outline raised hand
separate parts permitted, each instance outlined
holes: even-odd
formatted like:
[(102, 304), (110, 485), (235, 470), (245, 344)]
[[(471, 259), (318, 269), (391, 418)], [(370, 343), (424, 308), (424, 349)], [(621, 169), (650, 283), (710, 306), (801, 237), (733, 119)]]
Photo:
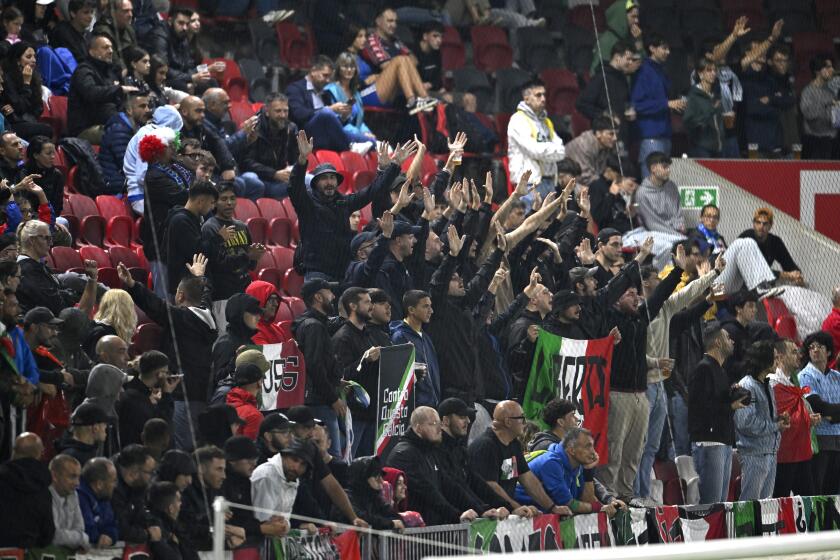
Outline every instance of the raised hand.
[(654, 241), (652, 236), (646, 239), (643, 243), (639, 250), (639, 252), (636, 257), (636, 261), (640, 264), (642, 264), (652, 252)]
[(204, 276), (207, 264), (207, 259), (202, 253), (198, 253), (194, 255), (192, 264), (185, 264), (188, 270), (192, 275), (196, 277), (200, 277)]
[(478, 190), (475, 183), (473, 179), (470, 179), (470, 189), (471, 197), (470, 206), (475, 212), (479, 209), (481, 205), (481, 199), (479, 195)]
[(697, 266), (697, 272), (698, 276), (703, 276), (711, 271), (712, 267), (711, 263), (707, 259), (703, 259)]
[(378, 224), (385, 238), (391, 238), (394, 228), (394, 215), (389, 211), (385, 211), (382, 216), (382, 217), (378, 219)]
[(406, 181), (402, 186), (399, 192), (397, 200), (394, 205), (391, 211), (395, 213), (399, 213), (402, 209), (408, 206), (414, 199), (415, 195), (410, 192), (410, 181)]
[(686, 269), (688, 258), (685, 251), (684, 245), (680, 244), (677, 248), (673, 258), (674, 264), (678, 267), (684, 270)]
[(783, 29), (784, 23), (784, 19), (778, 19), (774, 24), (770, 36), (770, 41), (774, 41), (778, 40), (781, 35)]
[(488, 288), (488, 291), (495, 294), (496, 289), (502, 284), (509, 275), (509, 271), (507, 267), (504, 262), (501, 262), (498, 269), (495, 272)]
[(582, 216), (589, 216), (591, 208), (591, 204), (588, 189), (588, 187), (584, 187), (580, 192), (578, 196), (578, 206), (580, 207)]
[(423, 187), (422, 192), (422, 197), (424, 208), (424, 217), (429, 220), (434, 214), (436, 206), (435, 198), (428, 187)]
[(129, 289), (134, 288), (135, 281), (131, 275), (128, 269), (124, 264), (125, 263), (120, 262), (117, 266), (117, 270), (118, 276), (123, 286)]
[(517, 198), (521, 198), (527, 195), (530, 190), (533, 190), (529, 186), (529, 180), (531, 176), (531, 170), (527, 170), (521, 175), (513, 194)]
[(535, 190), (533, 194), (532, 206), (532, 210), (535, 212), (539, 211), (542, 207), (543, 203), (543, 199), (539, 191)]
[(505, 253), (507, 252), (507, 239), (506, 234), (503, 227), (499, 222), (495, 222), (496, 234), (496, 244), (497, 248)]
[(583, 265), (588, 266), (592, 265), (595, 261), (595, 256), (591, 249), (591, 243), (588, 238), (584, 238), (580, 244), (575, 248), (578, 259)]
[(457, 230), (454, 225), (450, 225), (447, 231), (447, 235), (449, 246), (449, 251), (451, 256), (456, 257), (459, 255), (463, 247), (466, 235), (459, 237)]
[(418, 145), (412, 140), (400, 145), (398, 145), (393, 154), (393, 162), (400, 165), (410, 157), (416, 153), (418, 149)]
[(492, 172), (488, 171), (485, 178), (485, 190), (484, 203), (489, 205), (492, 204), (493, 196), (493, 183)]
[(297, 141), (299, 153), (298, 162), (300, 164), (306, 163), (309, 155), (313, 152), (314, 148), (313, 140), (307, 137), (305, 130), (299, 130), (297, 137)]
[(451, 185), (449, 192), (449, 201), (451, 206), (454, 210), (458, 210), (460, 208), (464, 194), (460, 182), (456, 181)]
[(748, 20), (747, 16), (740, 16), (736, 21), (733, 28), (732, 34), (737, 38), (743, 37), (751, 31), (751, 30), (748, 26)]
[(390, 145), (384, 141), (379, 141), (377, 147), (378, 165), (380, 169), (384, 169), (390, 164), (392, 160), (391, 153), (392, 153)]
[(724, 257), (724, 251), (722, 251), (716, 256), (714, 267), (718, 274), (722, 272), (726, 265), (726, 261)]
[(468, 140), (467, 135), (463, 132), (458, 132), (453, 140), (448, 140), (448, 150), (451, 152), (458, 150), (463, 151)]
[(541, 276), (539, 272), (537, 267), (534, 267), (530, 274), (529, 280), (529, 284), (525, 287), (523, 291), (526, 296), (530, 299), (536, 296), (537, 289), (541, 280)]
[(548, 246), (551, 250), (556, 263), (558, 264), (562, 262), (562, 257), (557, 243), (551, 240), (546, 238), (539, 237), (535, 239), (535, 240)]

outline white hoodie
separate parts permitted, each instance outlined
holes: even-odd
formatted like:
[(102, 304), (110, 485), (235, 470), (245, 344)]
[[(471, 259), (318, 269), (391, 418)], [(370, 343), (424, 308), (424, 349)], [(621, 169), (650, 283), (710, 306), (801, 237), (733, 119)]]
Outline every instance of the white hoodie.
[(562, 160), (565, 156), (565, 148), (562, 141), (547, 124), (548, 118), (544, 112), (539, 118), (523, 100), (518, 106), (517, 110), (511, 118), (508, 127), (508, 152), (510, 180), (515, 185), (526, 170), (531, 170), (531, 183), (538, 183), (545, 177), (556, 177), (557, 173), (556, 162)]
[[(281, 454), (277, 453), (266, 462), (256, 468), (251, 476), (251, 494), (253, 506), (277, 512), (274, 515), (282, 514), (288, 519), (295, 501), (299, 483), (298, 481), (291, 482), (286, 480)], [(255, 512), (254, 516), (261, 522), (268, 521), (273, 515), (268, 513), (260, 512)]]

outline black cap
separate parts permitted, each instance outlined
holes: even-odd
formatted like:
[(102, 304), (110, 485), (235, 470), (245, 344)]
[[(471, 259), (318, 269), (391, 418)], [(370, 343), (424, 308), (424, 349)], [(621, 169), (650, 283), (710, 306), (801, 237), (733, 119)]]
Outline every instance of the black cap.
[(579, 295), (571, 291), (565, 290), (566, 291), (561, 291), (555, 294), (553, 298), (552, 305), (555, 311), (561, 311), (574, 305), (580, 304), (581, 299)]
[(256, 459), (259, 455), (259, 451), (254, 441), (248, 437), (243, 435), (230, 437), (225, 443), (224, 448), (225, 456), (228, 461), (235, 461), (245, 459)]
[(362, 245), (368, 242), (374, 240), (377, 236), (377, 232), (367, 231), (365, 232), (359, 233), (352, 238), (350, 245), (350, 252), (353, 258), (355, 258), (356, 253)]
[(597, 274), (598, 268), (596, 267), (586, 268), (588, 267), (574, 267), (569, 271), (569, 275), (570, 285), (573, 286), (577, 283), (583, 283), (584, 279), (587, 278), (593, 277)]
[(437, 409), (438, 413), (441, 418), (452, 414), (469, 417), (471, 419), (475, 418), (476, 412), (475, 408), (470, 408), (461, 398), (446, 398), (439, 404)]
[(312, 467), (314, 463), (314, 447), (307, 441), (294, 439), (290, 445), (280, 451), (281, 455), (290, 455), (295, 456), (301, 459), (310, 467)]
[(34, 307), (24, 315), (24, 325), (28, 326), (35, 324), (48, 324), (57, 326), (63, 324), (63, 320), (55, 317), (53, 313), (46, 307)]
[(404, 183), (407, 181), (407, 177), (404, 173), (400, 173), (394, 180), (390, 186), (390, 191), (399, 191)]
[(201, 417), (210, 418), (216, 415), (214, 411), (218, 410), (222, 410), (225, 417), (226, 424), (245, 424), (244, 420), (238, 416), (235, 408), (226, 404), (220, 403), (212, 405), (200, 414), (199, 420), (201, 424)]
[(671, 158), (666, 154), (662, 152), (653, 152), (647, 156), (645, 163), (650, 168), (654, 165), (658, 164), (662, 164), (671, 165)]
[(71, 424), (77, 426), (88, 426), (103, 423), (107, 423), (111, 420), (106, 411), (97, 405), (90, 403), (83, 403), (75, 409), (71, 417)]
[(600, 230), (597, 237), (597, 241), (600, 243), (607, 244), (610, 238), (616, 236), (621, 237), (622, 234), (617, 230), (613, 228), (605, 228)]
[(170, 473), (174, 476), (181, 475), (195, 475), (197, 472), (197, 467), (191, 455), (181, 450), (177, 450), (173, 449), (166, 452), (162, 457), (159, 467), (159, 472), (166, 472)]
[(321, 420), (316, 418), (310, 408), (306, 406), (301, 405), (290, 408), (287, 412), (288, 419), (298, 425), (301, 425), (307, 427), (314, 427), (316, 424), (321, 423)]
[(395, 220), (393, 229), (392, 238), (403, 235), (411, 234), (416, 236), (420, 234), (421, 230), (420, 226), (415, 226), (403, 220)]
[(338, 287), (338, 283), (330, 282), (320, 278), (316, 278), (305, 282), (301, 289), (301, 297), (305, 302), (309, 302), (314, 295), (319, 291), (323, 289), (331, 290), (331, 291)]
[(331, 173), (337, 175), (337, 182), (339, 186), (343, 181), (343, 176), (335, 167), (335, 166), (329, 163), (323, 163), (316, 166), (313, 171), (310, 184), (314, 185), (316, 178), (322, 175)]
[(281, 413), (274, 413), (266, 416), (259, 425), (259, 432), (260, 436), (273, 430), (282, 429), (291, 429), (295, 424), (295, 422), (291, 421), (287, 416)]
[(234, 385), (238, 387), (248, 385), (263, 380), (264, 374), (256, 364), (250, 363), (243, 363), (235, 368), (234, 375)]

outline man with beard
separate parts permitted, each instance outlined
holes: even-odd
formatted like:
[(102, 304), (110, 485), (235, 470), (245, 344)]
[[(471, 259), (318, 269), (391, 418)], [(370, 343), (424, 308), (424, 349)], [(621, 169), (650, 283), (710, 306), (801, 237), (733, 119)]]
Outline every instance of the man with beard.
[(260, 465), (289, 445), (292, 440), (292, 428), (294, 424), (287, 416), (281, 413), (274, 413), (266, 416), (260, 424), (258, 438), (256, 444), (259, 451), (258, 464)]
[[(245, 506), (252, 506), (252, 492), (251, 477), (257, 465), (259, 450), (252, 440), (245, 436), (235, 436), (226, 441), (224, 449), (227, 463), (225, 480), (222, 486), (222, 492), (225, 498), (231, 502)], [(283, 537), (288, 530), (288, 524), (285, 519), (279, 516), (274, 516), (262, 523), (257, 520), (253, 512), (239, 508), (232, 508), (230, 521), (232, 525), (244, 527), (246, 537), (245, 546), (259, 546), (262, 542), (264, 536), (271, 537)]]
[(182, 91), (192, 91), (202, 89), (215, 83), (208, 70), (198, 71), (189, 42), (189, 31), (190, 21), (194, 13), (191, 9), (174, 5), (169, 14), (169, 31), (166, 43), (166, 52), (158, 52), (157, 54), (164, 57), (168, 62), (167, 84)]
[(214, 157), (221, 172), (221, 179), (227, 181), (236, 181), (236, 162), (228, 147), (220, 135), (211, 126), (205, 122), (205, 105), (203, 100), (195, 96), (188, 96), (179, 103), (179, 113), (183, 122), (181, 132), (182, 138), (191, 138), (199, 141), (202, 149), (209, 151)]
[(128, 543), (141, 544), (160, 539), (160, 527), (149, 525), (145, 517), (146, 501), (146, 490), (154, 472), (156, 464), (154, 459), (148, 451), (142, 445), (128, 445), (116, 456), (115, 463), (117, 468), (118, 480), (111, 500), (117, 519), (120, 538)]
[(272, 93), (264, 100), (264, 107), (257, 116), (256, 139), (246, 146), (242, 161), (242, 178), (248, 182), (257, 183), (261, 191), (258, 197), (283, 198), (287, 195), (292, 167), (298, 156), (298, 148), (296, 138), (298, 131), (297, 125), (289, 120), (289, 100), (283, 93)]
[(142, 354), (139, 361), (139, 374), (126, 384), (116, 406), (117, 414), (120, 419), (119, 429), (121, 446), (141, 443), (141, 435), (146, 422), (152, 418), (161, 418), (171, 423), (174, 404), (172, 393), (180, 381), (180, 377), (171, 377), (169, 358), (160, 351), (151, 350)]
[[(50, 346), (54, 343), (57, 333), (57, 329), (62, 325), (63, 321), (55, 317), (50, 310), (44, 307), (36, 307), (27, 312), (23, 321), (23, 329), (24, 339), (32, 352), (39, 374), (40, 383), (54, 386), (53, 392), (57, 392), (63, 384), (74, 385), (74, 376), (65, 370), (62, 363), (50, 352)], [(45, 445), (51, 445), (51, 442), (45, 442)]]
[(82, 404), (75, 409), (70, 419), (71, 424), (70, 429), (56, 445), (56, 452), (76, 458), (81, 465), (85, 465), (89, 460), (100, 455), (100, 448), (107, 438), (107, 429), (110, 419), (105, 411), (97, 405), (89, 403)]
[(296, 497), (300, 478), (313, 466), (314, 449), (307, 441), (292, 441), (289, 445), (252, 472), (251, 479), (252, 502), (255, 506), (272, 512), (257, 511), (253, 516), (264, 525), (273, 525), (273, 531), (279, 536), (285, 535), (289, 529), (289, 521), (286, 516), (290, 515)]
[(614, 153), (617, 139), (614, 124), (608, 116), (599, 116), (592, 120), (592, 129), (584, 132), (566, 145), (566, 156), (578, 163), (581, 168), (581, 172), (577, 180), (581, 186), (587, 187), (603, 173), (606, 167), (606, 159), (609, 154)]
[(150, 541), (149, 548), (154, 558), (173, 560), (198, 560), (198, 556), (195, 550), (191, 549), (187, 540), (182, 533), (182, 528), (178, 521), (182, 502), (181, 491), (173, 482), (154, 482), (149, 488), (148, 505), (148, 513), (154, 523), (161, 528), (161, 539)]

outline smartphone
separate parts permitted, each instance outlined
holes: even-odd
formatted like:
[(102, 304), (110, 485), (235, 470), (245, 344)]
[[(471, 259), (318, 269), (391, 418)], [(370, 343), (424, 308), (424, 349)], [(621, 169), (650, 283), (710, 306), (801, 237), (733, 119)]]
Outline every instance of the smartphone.
[(346, 102), (347, 104), (352, 106), (353, 105), (356, 103), (356, 99), (354, 98), (349, 98)]
[(184, 376), (184, 374), (173, 374), (167, 376), (168, 381), (174, 381), (178, 379), (182, 379)]

